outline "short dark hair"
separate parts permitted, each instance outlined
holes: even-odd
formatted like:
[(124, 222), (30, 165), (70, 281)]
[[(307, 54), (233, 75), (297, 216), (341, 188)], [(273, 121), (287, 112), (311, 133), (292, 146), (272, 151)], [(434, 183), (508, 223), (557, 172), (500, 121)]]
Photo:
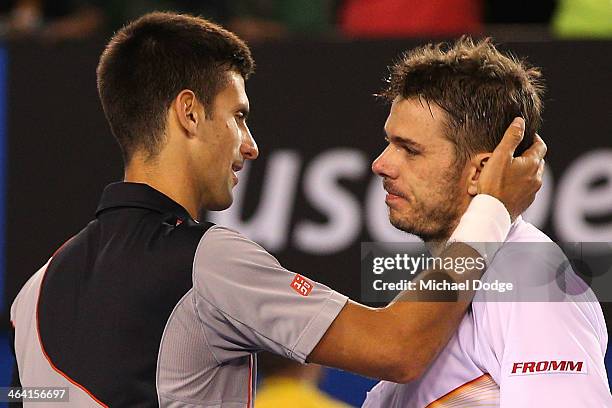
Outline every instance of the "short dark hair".
[[(236, 70), (246, 80), (254, 69), (254, 62), (248, 46), (234, 34), (203, 18), (180, 14), (155, 12), (143, 16), (120, 29), (111, 39), (101, 56), (97, 71), (98, 91), (106, 117), (122, 151), (124, 160), (127, 164), (135, 150), (142, 149), (147, 153), (147, 158), (155, 157), (163, 144), (167, 111), (173, 100), (182, 89), (191, 89), (206, 108), (211, 107), (215, 97), (228, 81), (227, 71)], [(208, 115), (212, 109), (206, 109)]]
[(463, 37), (453, 43), (428, 44), (405, 53), (390, 69), (391, 73), (387, 87), (381, 95), (391, 102), (398, 97), (406, 99), (416, 97), (437, 105), (447, 113), (446, 137), (456, 145), (457, 162), (462, 164), (473, 154), (493, 151), (515, 116), (524, 117), (526, 124), (524, 139), (515, 154), (520, 154), (532, 144), (536, 132), (541, 125), (542, 97), (544, 89), (539, 69), (532, 67), (510, 55), (505, 55), (496, 49), (489, 37), (475, 43), (470, 37)]

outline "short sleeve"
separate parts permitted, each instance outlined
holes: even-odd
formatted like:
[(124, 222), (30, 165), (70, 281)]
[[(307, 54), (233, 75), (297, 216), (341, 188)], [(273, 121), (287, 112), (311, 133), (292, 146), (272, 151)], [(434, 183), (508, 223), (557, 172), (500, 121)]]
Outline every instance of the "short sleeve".
[(259, 245), (230, 229), (214, 226), (206, 232), (199, 244), (194, 260), (194, 283), (197, 312), (203, 325), (208, 343), (218, 361), (228, 361), (245, 353), (266, 350), (303, 363), (347, 302), (347, 298), (325, 286), (283, 268), (275, 258)]
[(502, 302), (488, 304), (484, 323), (488, 328), (486, 347), (491, 349), (481, 351), (485, 368), (493, 374), (500, 387), (500, 408), (517, 408), (537, 406), (576, 407), (608, 407), (612, 405), (602, 350), (602, 340), (599, 335), (603, 320), (592, 316), (594, 305), (602, 313), (598, 303), (554, 302)]

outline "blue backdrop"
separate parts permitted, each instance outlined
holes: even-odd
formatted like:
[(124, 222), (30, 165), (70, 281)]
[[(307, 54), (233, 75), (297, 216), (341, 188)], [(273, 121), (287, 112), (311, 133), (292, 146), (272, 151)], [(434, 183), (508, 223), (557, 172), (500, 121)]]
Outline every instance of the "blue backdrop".
[(6, 139), (7, 95), (7, 53), (5, 47), (0, 47), (0, 314), (4, 312), (5, 302), (4, 296), (5, 264), (5, 212), (6, 208), (5, 203), (5, 196), (7, 160), (6, 154), (7, 146)]
[[(6, 156), (7, 144), (6, 132), (7, 128), (6, 124), (7, 100), (7, 53), (5, 47), (0, 47), (0, 314), (4, 311), (5, 303), (4, 295), (5, 267), (5, 228), (6, 178), (7, 158)], [(11, 371), (8, 341), (6, 333), (0, 332), (0, 386), (8, 384)]]

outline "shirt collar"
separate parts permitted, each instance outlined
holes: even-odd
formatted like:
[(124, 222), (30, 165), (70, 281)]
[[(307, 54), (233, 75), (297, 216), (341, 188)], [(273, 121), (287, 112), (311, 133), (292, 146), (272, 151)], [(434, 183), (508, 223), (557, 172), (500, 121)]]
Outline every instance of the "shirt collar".
[(506, 240), (510, 235), (510, 234), (514, 232), (520, 225), (524, 223), (524, 221), (522, 217), (522, 215), (518, 215), (516, 219), (512, 222), (509, 233), (508, 234)]
[(96, 213), (96, 217), (105, 210), (122, 207), (135, 208), (142, 208), (152, 210), (164, 214), (170, 213), (183, 220), (191, 218), (187, 210), (166, 195), (146, 184), (127, 182), (118, 182), (107, 185), (102, 194)]

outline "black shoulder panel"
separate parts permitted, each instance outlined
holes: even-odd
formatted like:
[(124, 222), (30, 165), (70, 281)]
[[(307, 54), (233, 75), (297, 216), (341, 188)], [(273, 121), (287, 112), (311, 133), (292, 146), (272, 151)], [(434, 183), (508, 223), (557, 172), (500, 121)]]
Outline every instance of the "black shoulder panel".
[(158, 406), (155, 384), (156, 367), (161, 337), (170, 314), (177, 303), (192, 287), (192, 265), (197, 246), (203, 234), (212, 224), (198, 224), (190, 220), (177, 221), (176, 216), (137, 208), (123, 209), (115, 211), (106, 211), (62, 247), (54, 256), (44, 276), (38, 307), (38, 323), (40, 336), (45, 352), (56, 369), (84, 388), (98, 400), (111, 407), (141, 407)]

